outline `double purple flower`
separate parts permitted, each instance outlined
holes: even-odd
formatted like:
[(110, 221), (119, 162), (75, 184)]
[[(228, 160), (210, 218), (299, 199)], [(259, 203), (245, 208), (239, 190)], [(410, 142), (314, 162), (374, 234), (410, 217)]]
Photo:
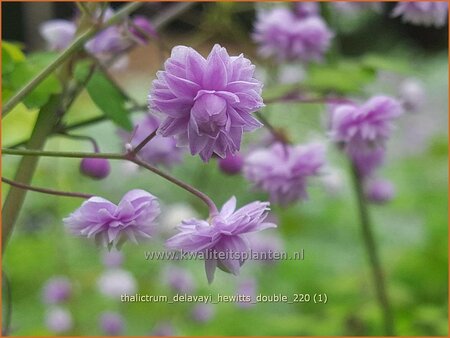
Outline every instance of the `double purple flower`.
[(117, 205), (101, 197), (93, 197), (84, 202), (80, 208), (63, 220), (65, 224), (73, 234), (90, 238), (94, 238), (96, 243), (108, 247), (115, 246), (119, 248), (127, 239), (137, 243), (138, 239), (143, 238), (150, 238), (154, 231), (154, 222), (160, 211), (159, 203), (155, 196), (143, 190), (136, 189), (128, 192)]
[(165, 63), (165, 70), (158, 72), (149, 95), (149, 107), (155, 112), (159, 112), (166, 117), (159, 128), (159, 133), (165, 137), (175, 136), (179, 146), (188, 146), (192, 155), (199, 154), (203, 161), (208, 161), (214, 153), (223, 158), (229, 153), (233, 154), (240, 149), (241, 140), (243, 132), (251, 131), (262, 126), (251, 114), (264, 106), (261, 94), (263, 84), (253, 77), (255, 68), (248, 59), (244, 58), (242, 54), (238, 56), (229, 56), (225, 48), (216, 44), (206, 59), (193, 49), (183, 46), (174, 47), (171, 56)]
[(237, 275), (244, 261), (245, 254), (249, 249), (249, 244), (246, 237), (247, 233), (255, 232), (276, 227), (276, 224), (265, 222), (269, 208), (270, 203), (256, 201), (236, 210), (236, 198), (234, 196), (224, 204), (219, 214), (213, 216), (208, 221), (195, 219), (184, 220), (178, 228), (180, 232), (166, 241), (166, 246), (171, 249), (183, 250), (187, 252), (200, 252), (206, 254), (205, 267), (207, 278), (210, 283), (213, 281), (216, 267), (218, 267), (224, 271)]

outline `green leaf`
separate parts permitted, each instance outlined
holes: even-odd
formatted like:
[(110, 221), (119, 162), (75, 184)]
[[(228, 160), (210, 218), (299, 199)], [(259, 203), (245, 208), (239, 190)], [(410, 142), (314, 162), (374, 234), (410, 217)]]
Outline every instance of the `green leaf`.
[(6, 74), (10, 74), (14, 69), (16, 64), (25, 61), (25, 56), (21, 50), (19, 45), (8, 42), (3, 41), (2, 44), (2, 79)]
[(371, 82), (375, 79), (375, 71), (358, 63), (350, 61), (341, 61), (335, 64), (316, 64), (311, 66), (308, 76), (304, 83), (304, 84), (312, 89), (324, 92), (332, 92), (344, 94), (353, 93), (357, 93), (361, 91), (363, 87)]
[(131, 131), (134, 128), (130, 119), (128, 110), (126, 108), (126, 103), (127, 99), (114, 84), (113, 85), (103, 73), (95, 72), (86, 87), (89, 94), (94, 103), (102, 110), (105, 115), (121, 128)]
[(37, 118), (38, 113), (38, 109), (29, 110), (23, 103), (19, 103), (10, 113), (2, 119), (2, 143), (6, 145), (11, 145), (17, 142), (19, 142), (30, 137)]

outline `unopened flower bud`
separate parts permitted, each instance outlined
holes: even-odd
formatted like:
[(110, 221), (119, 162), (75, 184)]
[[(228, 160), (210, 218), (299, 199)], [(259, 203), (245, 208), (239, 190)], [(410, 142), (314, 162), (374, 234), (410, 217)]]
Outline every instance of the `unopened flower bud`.
[(229, 154), (223, 159), (219, 159), (218, 162), (219, 167), (222, 172), (226, 174), (233, 175), (238, 174), (241, 170), (244, 164), (244, 160), (242, 156), (238, 153), (234, 154), (236, 155)]

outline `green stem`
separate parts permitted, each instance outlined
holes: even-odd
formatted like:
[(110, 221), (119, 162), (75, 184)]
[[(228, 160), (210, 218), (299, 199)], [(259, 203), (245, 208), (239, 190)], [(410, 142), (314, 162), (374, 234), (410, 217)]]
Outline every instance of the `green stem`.
[(362, 184), (362, 179), (358, 173), (356, 167), (352, 164), (352, 177), (357, 199), (358, 206), (363, 239), (367, 252), (368, 257), (372, 272), (372, 276), (378, 301), (383, 314), (384, 327), (386, 336), (394, 336), (394, 324), (393, 315), (385, 284), (383, 272), (380, 261), (378, 252), (373, 233), (370, 219)]
[(41, 193), (59, 196), (72, 197), (87, 199), (92, 197), (95, 195), (73, 192), (68, 192), (51, 189), (32, 186), (13, 181), (3, 177), (2, 176), (1, 181), (14, 187), (16, 187), (22, 189)]
[(136, 3), (131, 3), (125, 6), (120, 10), (105, 23), (99, 27), (93, 26), (84, 33), (82, 34), (68, 47), (50, 64), (32, 79), (9, 99), (2, 108), (2, 117), (6, 116), (20, 101), (34, 89), (54, 71), (73, 55), (74, 53), (83, 48), (84, 44), (98, 33), (108, 27), (117, 23), (129, 14), (143, 4), (138, 2)]
[(215, 216), (218, 212), (217, 208), (210, 197), (188, 184), (141, 160), (132, 152), (123, 154), (119, 153), (97, 153), (75, 152), (48, 151), (36, 150), (12, 149), (2, 148), (2, 154), (7, 155), (15, 155), (24, 156), (24, 158), (31, 157), (52, 157), (75, 158), (101, 158), (115, 160), (125, 160), (130, 161), (160, 176), (194, 195), (203, 201), (208, 207), (211, 216)]
[[(26, 148), (34, 150), (42, 149), (45, 143), (46, 138), (51, 134), (53, 127), (56, 123), (58, 118), (56, 112), (61, 100), (61, 96), (53, 96), (46, 105), (41, 108), (35, 127)], [(8, 240), (10, 236), (26, 195), (26, 190), (15, 188), (11, 188), (7, 196), (2, 209), (2, 249), (4, 252)], [(17, 171), (13, 180), (28, 184), (30, 183), (39, 159), (38, 157), (23, 157), (20, 162)]]
[(2, 336), (8, 336), (10, 332), (12, 312), (12, 299), (11, 284), (9, 279), (6, 273), (2, 270), (2, 292), (5, 292), (5, 295), (2, 296), (2, 306), (6, 308), (4, 311), (2, 308)]

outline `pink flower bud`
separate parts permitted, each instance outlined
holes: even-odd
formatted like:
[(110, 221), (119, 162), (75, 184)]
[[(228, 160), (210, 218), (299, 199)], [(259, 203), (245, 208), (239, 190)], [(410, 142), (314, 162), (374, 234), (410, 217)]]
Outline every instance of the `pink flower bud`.
[(80, 166), (80, 170), (82, 174), (90, 177), (96, 179), (102, 179), (108, 176), (110, 172), (110, 165), (108, 159), (96, 158), (84, 158), (81, 162)]
[(236, 153), (235, 155), (229, 154), (223, 159), (219, 159), (218, 162), (219, 167), (222, 172), (226, 174), (233, 175), (238, 174), (241, 170), (243, 166), (244, 162), (243, 158), (240, 154)]

